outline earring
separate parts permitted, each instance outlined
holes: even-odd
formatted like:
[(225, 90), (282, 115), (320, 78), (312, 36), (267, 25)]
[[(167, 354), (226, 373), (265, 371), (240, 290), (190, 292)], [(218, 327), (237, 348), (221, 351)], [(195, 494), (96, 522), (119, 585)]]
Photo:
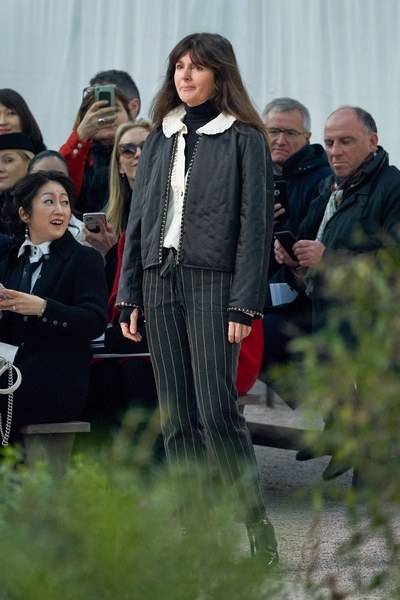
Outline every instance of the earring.
[(26, 223), (25, 230), (25, 239), (29, 239), (29, 229), (27, 224)]

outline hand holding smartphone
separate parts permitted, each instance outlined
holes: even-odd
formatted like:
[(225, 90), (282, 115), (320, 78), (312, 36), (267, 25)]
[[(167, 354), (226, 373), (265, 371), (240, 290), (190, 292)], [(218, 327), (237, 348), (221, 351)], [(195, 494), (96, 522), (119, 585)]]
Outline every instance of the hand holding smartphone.
[(99, 233), (101, 229), (101, 225), (106, 226), (106, 217), (105, 213), (101, 212), (95, 212), (91, 213), (84, 213), (82, 219), (83, 217), (83, 222), (88, 230), (92, 233)]
[(277, 239), (288, 254), (292, 259), (297, 261), (297, 258), (293, 250), (293, 245), (297, 242), (297, 238), (294, 235), (290, 230), (283, 230), (281, 231), (276, 231), (274, 234), (274, 238)]
[(280, 204), (285, 211), (285, 216), (288, 211), (288, 194), (286, 181), (283, 179), (274, 179), (274, 204)]
[(115, 107), (115, 92), (116, 86), (113, 84), (109, 84), (107, 85), (96, 85), (94, 91), (95, 101), (107, 101), (109, 107)]

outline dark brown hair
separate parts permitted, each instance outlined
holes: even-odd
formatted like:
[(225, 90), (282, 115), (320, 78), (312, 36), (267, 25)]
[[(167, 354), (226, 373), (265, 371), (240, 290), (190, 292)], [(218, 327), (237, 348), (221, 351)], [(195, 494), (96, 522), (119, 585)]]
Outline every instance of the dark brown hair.
[(175, 66), (177, 62), (184, 54), (189, 53), (193, 62), (204, 67), (212, 69), (214, 73), (216, 85), (215, 95), (212, 100), (218, 110), (234, 116), (239, 122), (252, 125), (259, 130), (266, 136), (266, 131), (262, 119), (252, 104), (243, 83), (231, 43), (224, 37), (218, 34), (204, 33), (195, 33), (185, 37), (175, 46), (169, 55), (166, 76), (163, 84), (153, 101), (151, 112), (152, 120), (155, 127), (160, 126), (163, 119), (169, 111), (182, 103), (176, 90), (174, 80)]
[(18, 211), (20, 207), (29, 214), (31, 214), (33, 200), (36, 194), (42, 186), (49, 182), (54, 181), (63, 186), (69, 197), (70, 205), (72, 210), (75, 199), (75, 195), (74, 186), (71, 180), (62, 173), (58, 171), (39, 171), (39, 172), (28, 174), (19, 180), (13, 189), (7, 195), (0, 207), (1, 215), (5, 225), (5, 229), (8, 235), (18, 237), (23, 237), (25, 226), (19, 216)]
[(72, 182), (69, 178), (59, 171), (38, 171), (38, 172), (28, 174), (19, 181), (14, 188), (12, 194), (17, 211), (21, 208), (30, 215), (32, 208), (32, 202), (38, 191), (48, 182), (57, 182), (64, 188), (68, 195), (71, 207), (73, 206), (75, 197), (74, 186)]
[(15, 111), (21, 120), (22, 132), (28, 136), (29, 136), (34, 146), (35, 152), (36, 153), (40, 152), (45, 149), (41, 132), (37, 122), (23, 97), (19, 93), (11, 89), (5, 88), (0, 90), (0, 103), (4, 105), (7, 108)]
[(133, 98), (138, 98), (140, 107), (140, 95), (139, 90), (135, 82), (130, 75), (125, 71), (113, 69), (99, 72), (90, 79), (90, 85), (94, 86), (97, 84), (105, 84), (114, 83), (124, 94), (129, 102)]

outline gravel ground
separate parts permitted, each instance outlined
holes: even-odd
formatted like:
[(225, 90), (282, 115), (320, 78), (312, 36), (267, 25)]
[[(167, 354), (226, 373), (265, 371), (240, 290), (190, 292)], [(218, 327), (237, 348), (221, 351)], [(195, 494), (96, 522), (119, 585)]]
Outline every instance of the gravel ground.
[[(352, 473), (348, 472), (330, 482), (322, 482), (321, 474), (329, 459), (325, 457), (301, 463), (295, 461), (295, 451), (255, 446), (269, 516), (276, 530), (281, 560), (281, 570), (288, 583), (288, 590), (280, 598), (290, 600), (309, 600), (313, 597), (311, 592), (303, 593), (298, 586), (309, 577), (315, 582), (322, 582), (334, 578), (338, 592), (337, 599), (344, 598), (340, 592), (351, 589), (352, 577), (356, 574), (364, 580), (384, 567), (385, 554), (382, 540), (374, 539), (364, 547), (353, 570), (341, 557), (340, 545), (348, 539), (349, 531), (343, 498), (351, 487)], [(288, 426), (322, 428), (321, 420), (308, 421), (299, 409), (293, 411), (278, 398), (273, 409), (263, 406), (246, 406), (245, 415), (248, 420)], [(329, 494), (319, 518), (317, 511), (313, 507), (313, 500), (316, 490), (323, 488)], [(346, 596), (348, 598), (361, 600), (390, 599), (392, 595), (388, 592), (376, 591), (367, 594)], [(258, 382), (252, 392), (261, 393), (265, 388)]]

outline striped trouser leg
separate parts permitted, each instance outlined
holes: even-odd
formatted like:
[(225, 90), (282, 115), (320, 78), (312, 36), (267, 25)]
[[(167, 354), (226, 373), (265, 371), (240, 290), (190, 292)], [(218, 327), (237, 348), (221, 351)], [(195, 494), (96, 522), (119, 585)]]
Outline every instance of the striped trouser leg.
[(240, 348), (239, 344), (231, 344), (228, 340), (228, 315), (227, 310), (231, 280), (231, 275), (227, 273), (198, 269), (183, 268), (177, 270), (178, 286), (182, 294), (185, 311), (197, 405), (206, 440), (208, 451), (213, 464), (217, 466), (221, 479), (230, 485), (234, 484), (238, 490), (241, 503), (246, 513), (245, 518), (250, 521), (265, 517), (265, 510), (254, 450), (245, 419), (239, 412), (237, 400), (236, 379), (237, 362)]
[(204, 463), (205, 455), (204, 439), (199, 422), (191, 362), (190, 350), (183, 308), (177, 296), (175, 272), (164, 278), (160, 278), (160, 269), (156, 267), (144, 271), (143, 288), (147, 335), (159, 400), (163, 436), (168, 461), (189, 469), (193, 462)]

